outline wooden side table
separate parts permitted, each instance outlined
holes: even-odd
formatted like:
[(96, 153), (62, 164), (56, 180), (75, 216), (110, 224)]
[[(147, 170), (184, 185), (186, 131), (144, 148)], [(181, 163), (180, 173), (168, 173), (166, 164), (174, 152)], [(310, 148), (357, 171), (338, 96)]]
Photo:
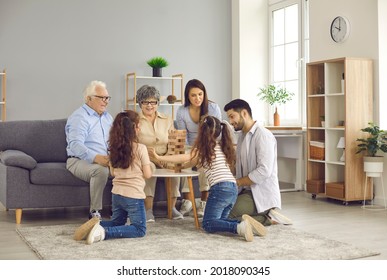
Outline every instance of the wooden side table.
[(199, 172), (188, 169), (182, 170), (180, 172), (176, 172), (172, 170), (166, 169), (157, 169), (153, 172), (152, 177), (161, 178), (165, 178), (165, 184), (167, 196), (168, 218), (172, 220), (172, 207), (173, 209), (171, 194), (171, 178), (177, 177), (182, 179), (183, 177), (187, 178), (189, 189), (189, 199), (192, 203), (193, 210), (196, 228), (200, 228), (196, 207), (194, 192), (193, 188), (192, 177), (196, 177), (199, 176)]

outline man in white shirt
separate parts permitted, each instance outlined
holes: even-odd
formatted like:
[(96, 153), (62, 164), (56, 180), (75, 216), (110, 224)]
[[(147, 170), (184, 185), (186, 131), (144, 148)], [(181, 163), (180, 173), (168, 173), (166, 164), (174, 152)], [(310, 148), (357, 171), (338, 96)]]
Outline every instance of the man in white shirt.
[(229, 216), (232, 219), (241, 219), (243, 214), (247, 214), (251, 216), (262, 224), (266, 226), (278, 223), (285, 224), (292, 224), (291, 220), (278, 212), (281, 207), (281, 199), (278, 178), (277, 155), (277, 143), (273, 134), (265, 128), (252, 119), (252, 114), (251, 109), (248, 103), (241, 99), (236, 99), (225, 105), (224, 109), (227, 114), (230, 124), (234, 127), (235, 131), (241, 131), (237, 144), (236, 159), (236, 179), (239, 190), (239, 194), (236, 202)]

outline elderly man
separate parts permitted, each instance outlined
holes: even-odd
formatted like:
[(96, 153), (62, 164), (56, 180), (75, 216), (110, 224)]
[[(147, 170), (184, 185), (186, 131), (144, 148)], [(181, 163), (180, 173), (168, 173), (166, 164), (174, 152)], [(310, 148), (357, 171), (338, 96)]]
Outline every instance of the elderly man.
[(84, 92), (84, 97), (85, 103), (71, 114), (67, 121), (65, 128), (68, 158), (66, 167), (73, 175), (85, 181), (90, 183), (90, 211), (89, 218), (96, 217), (101, 218), (100, 210), (102, 209), (102, 201), (103, 191), (109, 176), (109, 172), (108, 165), (109, 161), (108, 154), (108, 145), (109, 131), (113, 121), (112, 117), (106, 110), (111, 97), (110, 97), (106, 88), (106, 84), (100, 81), (92, 81), (86, 88)]

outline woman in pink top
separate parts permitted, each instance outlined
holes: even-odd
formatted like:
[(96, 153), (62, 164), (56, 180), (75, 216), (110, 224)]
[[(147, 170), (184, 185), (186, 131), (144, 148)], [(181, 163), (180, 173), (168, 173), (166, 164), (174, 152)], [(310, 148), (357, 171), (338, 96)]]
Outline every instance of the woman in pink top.
[[(74, 237), (77, 240), (87, 239), (88, 244), (108, 239), (117, 238), (130, 238), (143, 237), (146, 233), (146, 218), (144, 201), (145, 197), (144, 189), (145, 185), (145, 179), (150, 178), (152, 174), (150, 166), (149, 156), (145, 145), (138, 143), (137, 138), (139, 130), (139, 116), (135, 111), (128, 110), (117, 115), (110, 131), (109, 140), (110, 172), (113, 177), (112, 200), (112, 207), (113, 213), (110, 221), (101, 221), (97, 218), (91, 219), (76, 230)], [(126, 224), (128, 217), (130, 220), (130, 225)]]

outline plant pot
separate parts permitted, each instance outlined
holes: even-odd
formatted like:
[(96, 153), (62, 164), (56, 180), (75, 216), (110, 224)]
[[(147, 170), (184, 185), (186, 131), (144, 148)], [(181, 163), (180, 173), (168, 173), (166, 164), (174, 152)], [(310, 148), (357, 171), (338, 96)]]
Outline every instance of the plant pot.
[(280, 126), (280, 116), (277, 111), (277, 106), (275, 109), (275, 112), (273, 116), (274, 118), (274, 126)]
[(377, 157), (364, 157), (364, 172), (366, 172), (367, 177), (381, 177), (382, 172), (383, 174), (383, 169), (384, 157), (380, 156), (375, 156)]
[(153, 77), (162, 77), (162, 68), (152, 68), (153, 72)]

